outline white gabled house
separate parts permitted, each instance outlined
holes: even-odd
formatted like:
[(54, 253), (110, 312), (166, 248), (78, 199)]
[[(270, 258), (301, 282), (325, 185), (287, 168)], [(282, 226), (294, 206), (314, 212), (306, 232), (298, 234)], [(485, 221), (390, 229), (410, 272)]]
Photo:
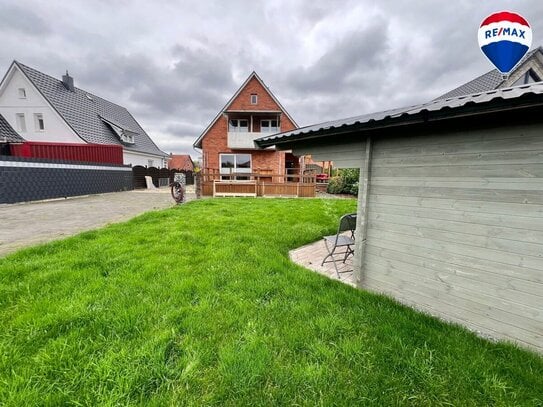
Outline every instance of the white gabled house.
[(124, 164), (163, 168), (167, 167), (169, 155), (160, 150), (127, 109), (84, 90), (75, 87), (73, 78), (67, 73), (60, 80), (40, 72), (14, 60), (0, 84), (0, 115), (27, 141), (55, 142), (60, 143), (79, 143), (121, 145), (123, 149)]

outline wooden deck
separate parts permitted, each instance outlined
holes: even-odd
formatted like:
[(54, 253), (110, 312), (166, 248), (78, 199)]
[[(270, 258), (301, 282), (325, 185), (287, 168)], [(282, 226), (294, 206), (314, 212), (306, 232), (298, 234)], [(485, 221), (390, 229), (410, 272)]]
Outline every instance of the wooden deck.
[[(316, 193), (316, 183), (314, 175), (305, 175), (295, 174), (289, 175), (281, 174), (259, 173), (233, 173), (226, 175), (210, 171), (206, 171), (201, 173), (202, 187), (202, 196), (208, 196), (221, 197), (236, 196), (259, 197), (315, 197)], [(241, 180), (236, 178), (245, 178)]]

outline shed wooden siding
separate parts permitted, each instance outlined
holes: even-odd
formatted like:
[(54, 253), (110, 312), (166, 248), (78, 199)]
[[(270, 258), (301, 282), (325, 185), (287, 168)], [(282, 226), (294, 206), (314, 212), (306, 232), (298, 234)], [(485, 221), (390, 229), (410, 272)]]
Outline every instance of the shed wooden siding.
[(297, 156), (310, 155), (314, 161), (333, 161), (335, 168), (360, 168), (363, 163), (360, 159), (364, 157), (365, 151), (365, 141), (354, 141), (348, 143), (322, 144), (302, 146), (303, 147), (293, 147), (292, 153)]
[[(367, 240), (363, 251), (359, 240), (356, 249), (362, 259), (355, 255), (355, 268), (362, 261), (360, 287), (390, 295), (407, 304), (494, 337), (511, 340), (543, 352), (543, 124), (509, 127), (434, 135), (415, 135), (407, 137), (374, 138), (372, 144), (367, 215)], [(364, 177), (365, 142), (327, 141), (293, 147), (295, 153), (310, 154), (320, 160), (333, 160), (336, 167), (361, 167), (361, 183)], [(359, 199), (358, 233), (363, 222)]]
[(493, 336), (517, 341), (543, 351), (543, 127), (539, 125), (432, 136), (411, 137), (376, 140), (373, 145), (369, 194), (367, 240), (363, 262), (362, 287), (387, 293), (404, 302)]

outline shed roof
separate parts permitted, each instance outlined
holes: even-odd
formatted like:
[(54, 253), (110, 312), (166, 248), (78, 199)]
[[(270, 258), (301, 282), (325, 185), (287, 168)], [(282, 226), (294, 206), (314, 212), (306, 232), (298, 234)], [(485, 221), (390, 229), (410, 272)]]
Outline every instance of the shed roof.
[(11, 126), (4, 117), (0, 113), (0, 143), (5, 142), (17, 143), (21, 143), (26, 140), (20, 136)]
[(331, 135), (355, 131), (373, 130), (379, 128), (404, 126), (416, 122), (425, 122), (449, 118), (458, 117), (499, 110), (510, 110), (515, 108), (531, 106), (543, 106), (543, 83), (533, 84), (495, 90), (433, 101), (422, 104), (342, 119), (304, 127), (294, 130), (260, 138), (255, 141), (258, 146), (262, 148), (289, 143), (293, 141), (323, 137)]
[[(123, 145), (124, 149), (131, 151), (163, 156), (168, 155), (160, 150), (126, 108), (76, 87), (73, 92), (66, 89), (62, 81), (18, 62), (13, 62), (34, 85), (79, 137), (88, 143)], [(122, 129), (134, 133), (134, 143), (128, 144), (122, 143), (111, 127), (104, 122), (103, 118), (112, 123), (116, 124)]]

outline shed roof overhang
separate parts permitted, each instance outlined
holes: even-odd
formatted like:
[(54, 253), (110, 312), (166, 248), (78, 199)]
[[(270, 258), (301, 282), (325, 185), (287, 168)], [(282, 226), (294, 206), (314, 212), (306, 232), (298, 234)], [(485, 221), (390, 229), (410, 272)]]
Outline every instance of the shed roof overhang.
[(304, 127), (293, 131), (277, 134), (254, 140), (260, 148), (273, 146), (281, 150), (299, 149), (305, 145), (351, 143), (355, 140), (363, 140), (370, 136), (375, 137), (395, 135), (395, 137), (414, 136), (413, 131), (422, 132), (430, 130), (440, 132), (470, 125), (491, 127), (507, 124), (513, 124), (517, 121), (531, 121), (535, 122), (543, 120), (543, 83), (529, 85), (437, 101), (410, 107), (371, 114)]

